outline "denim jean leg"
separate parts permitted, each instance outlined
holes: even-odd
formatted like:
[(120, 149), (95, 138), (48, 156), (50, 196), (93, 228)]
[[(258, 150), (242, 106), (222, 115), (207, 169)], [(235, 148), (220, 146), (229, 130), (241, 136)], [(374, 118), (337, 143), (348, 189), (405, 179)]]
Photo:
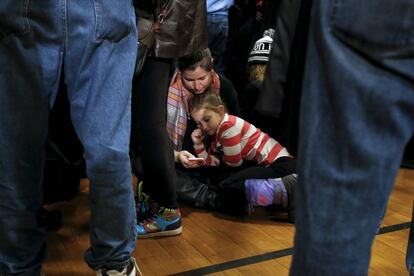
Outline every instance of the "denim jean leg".
[(207, 24), (208, 30), (208, 45), (214, 59), (215, 69), (218, 73), (224, 74), (225, 70), (224, 59), (224, 54), (228, 37), (228, 15), (208, 15), (208, 20)]
[(385, 205), (383, 211), (381, 212), (382, 214), (379, 218), (377, 224), (376, 230), (376, 234), (378, 234), (381, 229), (381, 225), (386, 213), (387, 209), (387, 205)]
[(413, 134), (414, 86), (414, 53), (412, 48), (414, 19), (411, 15), (414, 10), (414, 3), (408, 0), (386, 1), (364, 1), (314, 0), (309, 36), (300, 119), (300, 138), (298, 160), (297, 213), (295, 243), (295, 248), (290, 275), (367, 275), (371, 248), (379, 218), (384, 210), (397, 173), (405, 145)]
[(0, 275), (39, 275), (42, 264), (46, 256), (46, 236), (44, 231), (38, 227), (36, 217), (42, 203), (42, 191), (41, 180), (43, 171), (44, 147), (46, 138), (50, 98), (55, 92), (59, 77), (59, 66), (60, 60), (59, 51), (61, 42), (59, 34), (59, 26), (57, 22), (55, 1), (44, 1), (41, 7), (36, 2), (31, 4), (30, 9), (27, 1), (1, 0), (0, 6), (0, 147)]
[[(137, 35), (135, 25), (135, 16), (130, 0), (76, 1), (67, 2), (68, 20), (72, 24), (68, 24), (65, 60), (65, 74), (68, 85), (68, 94), (71, 107), (71, 116), (76, 131), (84, 147), (88, 175), (90, 182), (91, 212), (90, 234), (91, 248), (85, 253), (85, 260), (94, 269), (104, 266), (110, 269), (123, 267), (129, 263), (131, 254), (135, 247), (135, 212), (129, 155), (131, 89), (133, 69), (135, 61)], [(96, 20), (91, 25), (91, 17)]]

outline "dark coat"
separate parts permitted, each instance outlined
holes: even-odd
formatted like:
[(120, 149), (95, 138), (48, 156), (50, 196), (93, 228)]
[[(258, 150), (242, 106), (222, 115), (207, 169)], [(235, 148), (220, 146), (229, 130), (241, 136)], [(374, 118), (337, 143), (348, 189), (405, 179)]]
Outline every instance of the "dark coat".
[(284, 0), (281, 5), (276, 20), (276, 35), (273, 43), (274, 43), (267, 67), (265, 76), (255, 108), (258, 113), (277, 121), (281, 124), (274, 137), (286, 147), (288, 148), (289, 152), (295, 156), (297, 152), (299, 125), (299, 108), (302, 86), (309, 21), (312, 4), (313, 0), (296, 0), (292, 1)]
[[(173, 0), (170, 12), (163, 22), (160, 31), (157, 35), (153, 51), (153, 56), (164, 58), (175, 58), (183, 56), (208, 47), (207, 32), (207, 21), (206, 0)], [(138, 0), (134, 2), (137, 19), (137, 21), (143, 18), (155, 21), (161, 11), (167, 0)]]

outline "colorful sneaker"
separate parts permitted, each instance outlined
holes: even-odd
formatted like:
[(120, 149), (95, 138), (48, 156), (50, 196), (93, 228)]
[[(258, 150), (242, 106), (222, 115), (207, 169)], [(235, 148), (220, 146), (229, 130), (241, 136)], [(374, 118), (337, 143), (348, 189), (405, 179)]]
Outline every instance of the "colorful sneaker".
[(119, 271), (117, 270), (108, 270), (104, 268), (101, 268), (95, 271), (97, 276), (141, 276), (142, 274), (135, 260), (135, 258), (131, 257), (131, 261), (128, 266), (125, 267)]
[(142, 192), (143, 181), (142, 183), (142, 181), (138, 183), (137, 188), (137, 194), (135, 199), (136, 211), (137, 221), (142, 221), (148, 218), (148, 217), (152, 217), (157, 212), (158, 208), (158, 206), (156, 202), (150, 198), (150, 196)]
[(160, 207), (157, 213), (151, 217), (142, 221), (138, 222), (136, 226), (137, 236), (138, 239), (143, 238), (157, 237), (164, 236), (171, 236), (180, 234), (182, 231), (181, 221), (182, 223), (181, 215), (179, 209), (172, 209)]

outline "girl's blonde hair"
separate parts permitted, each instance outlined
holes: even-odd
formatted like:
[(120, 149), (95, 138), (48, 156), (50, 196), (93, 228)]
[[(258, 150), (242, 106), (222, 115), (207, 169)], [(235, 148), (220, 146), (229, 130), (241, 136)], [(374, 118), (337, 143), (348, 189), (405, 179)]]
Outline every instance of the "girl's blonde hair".
[(255, 80), (263, 81), (265, 76), (266, 68), (266, 64), (251, 64), (249, 70), (249, 80), (252, 81), (257, 81)]
[(193, 95), (191, 99), (189, 101), (189, 109), (191, 114), (194, 111), (202, 109), (202, 108), (210, 110), (215, 112), (219, 112), (220, 110), (220, 106), (225, 106), (222, 101), (218, 94), (213, 91), (212, 89), (207, 89), (204, 93), (198, 94)]

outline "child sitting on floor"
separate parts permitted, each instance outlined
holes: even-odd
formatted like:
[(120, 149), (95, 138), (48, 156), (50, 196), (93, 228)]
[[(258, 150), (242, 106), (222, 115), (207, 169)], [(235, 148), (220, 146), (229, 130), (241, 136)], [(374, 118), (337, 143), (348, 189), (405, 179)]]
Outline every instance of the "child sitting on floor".
[[(194, 95), (189, 104), (192, 119), (196, 122), (198, 128), (194, 130), (191, 136), (197, 156), (205, 159), (205, 166), (219, 166), (222, 162), (231, 167), (241, 167), (246, 160), (257, 164), (241, 169), (220, 183), (219, 189), (220, 193), (226, 199), (220, 201), (227, 205), (222, 208), (232, 210), (234, 214), (240, 212), (240, 208), (247, 200), (250, 206), (257, 206), (280, 205), (288, 210), (289, 220), (294, 221), (293, 198), (294, 186), (296, 182), (296, 161), (281, 144), (262, 131), (246, 121), (236, 116), (230, 115), (225, 112), (225, 108), (219, 96), (215, 93), (210, 93), (208, 91), (202, 94)], [(208, 145), (204, 144), (208, 135), (212, 138)]]

